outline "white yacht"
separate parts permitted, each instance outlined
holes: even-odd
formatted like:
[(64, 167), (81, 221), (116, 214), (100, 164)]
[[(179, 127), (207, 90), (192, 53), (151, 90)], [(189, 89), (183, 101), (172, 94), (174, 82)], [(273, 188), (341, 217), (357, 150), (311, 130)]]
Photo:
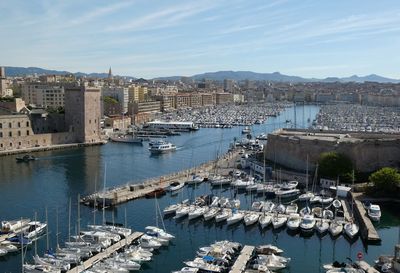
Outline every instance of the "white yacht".
[(159, 143), (153, 144), (150, 148), (149, 146), (149, 151), (153, 154), (159, 154), (168, 152), (177, 150), (176, 149), (176, 147), (174, 144), (165, 142), (167, 143)]
[(184, 183), (176, 181), (172, 181), (174, 182), (171, 182), (168, 188), (169, 191), (172, 192), (172, 193), (177, 191), (183, 188), (185, 185)]
[(156, 249), (160, 248), (162, 244), (156, 240), (152, 237), (148, 235), (143, 235), (139, 240), (141, 247), (146, 248), (151, 248)]
[(47, 226), (47, 224), (36, 221), (33, 221), (28, 223), (28, 228), (25, 232), (25, 237), (31, 239), (35, 238), (44, 233)]
[(185, 216), (188, 215), (189, 211), (190, 211), (190, 207), (188, 206), (182, 206), (176, 210), (176, 215), (173, 217), (178, 218), (180, 218)]
[(307, 192), (302, 194), (298, 197), (299, 202), (300, 201), (308, 201), (312, 198), (314, 197), (314, 193), (310, 192)]
[(178, 271), (172, 271), (172, 273), (196, 273), (200, 270), (198, 268), (186, 267), (182, 267), (184, 268), (180, 268), (182, 269)]
[(175, 214), (176, 210), (180, 208), (181, 206), (181, 204), (174, 204), (170, 205), (165, 208), (164, 208), (163, 212), (165, 215), (169, 214), (173, 214), (171, 213)]

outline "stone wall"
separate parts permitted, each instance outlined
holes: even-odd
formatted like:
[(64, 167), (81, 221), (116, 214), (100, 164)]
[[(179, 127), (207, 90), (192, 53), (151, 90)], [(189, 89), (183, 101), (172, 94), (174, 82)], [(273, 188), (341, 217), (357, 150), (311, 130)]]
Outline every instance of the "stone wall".
[[(387, 135), (372, 133), (366, 133), (352, 134), (348, 141), (339, 138), (335, 141), (322, 139), (317, 136), (313, 139), (312, 137), (305, 139), (296, 135), (282, 134), (278, 133), (268, 135), (266, 158), (279, 164), (292, 169), (302, 171), (306, 170), (307, 155), (309, 159), (309, 171), (314, 170), (321, 153), (333, 151), (347, 155), (352, 161), (358, 171), (365, 172), (371, 172), (385, 166), (400, 167), (400, 135)], [(328, 132), (328, 134), (334, 135), (336, 132)]]

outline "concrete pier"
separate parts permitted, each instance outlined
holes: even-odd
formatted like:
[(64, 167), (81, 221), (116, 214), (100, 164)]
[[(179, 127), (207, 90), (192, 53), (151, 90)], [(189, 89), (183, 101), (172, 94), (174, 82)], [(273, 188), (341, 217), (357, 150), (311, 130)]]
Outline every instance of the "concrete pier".
[(26, 148), (10, 150), (0, 151), (0, 156), (4, 156), (17, 154), (28, 153), (43, 151), (57, 150), (70, 148), (83, 147), (99, 145), (105, 144), (107, 142), (105, 141), (100, 141), (102, 142), (88, 143), (81, 143), (63, 144), (47, 146), (38, 147)]
[(80, 265), (75, 267), (68, 271), (66, 272), (69, 273), (79, 273), (91, 267), (97, 263), (107, 258), (114, 253), (119, 250), (126, 246), (130, 245), (134, 241), (140, 238), (143, 234), (142, 232), (134, 232), (126, 238), (121, 240), (118, 242), (112, 245), (108, 248), (87, 260)]
[(94, 201), (100, 206), (102, 206), (104, 197), (105, 206), (115, 206), (122, 203), (142, 197), (158, 188), (167, 188), (172, 181), (178, 181), (183, 183), (187, 181), (191, 173), (201, 174), (202, 173), (206, 174), (212, 172), (218, 164), (218, 173), (227, 174), (231, 167), (234, 168), (234, 163), (238, 155), (239, 151), (233, 151), (219, 158), (217, 161), (213, 160), (196, 167), (167, 175), (149, 179), (139, 184), (132, 182), (122, 186), (107, 190), (105, 193), (99, 192), (86, 196), (81, 199), (81, 202), (86, 205), (93, 206)]
[(363, 205), (360, 200), (357, 199), (358, 194), (356, 193), (351, 193), (351, 197), (354, 201), (354, 214), (358, 221), (360, 228), (360, 233), (363, 239), (368, 243), (374, 244), (378, 244), (382, 241), (374, 226), (367, 214), (367, 213)]
[(254, 246), (245, 245), (242, 250), (240, 254), (229, 272), (230, 273), (241, 273), (245, 271), (247, 263), (250, 259), (252, 255), (254, 250)]

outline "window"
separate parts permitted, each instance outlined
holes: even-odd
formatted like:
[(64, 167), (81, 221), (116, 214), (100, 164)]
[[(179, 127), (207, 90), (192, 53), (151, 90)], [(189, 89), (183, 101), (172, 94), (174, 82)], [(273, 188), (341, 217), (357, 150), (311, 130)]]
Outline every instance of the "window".
[(2, 127), (2, 123), (0, 123), (0, 130)]
[(21, 131), (18, 131), (18, 136), (21, 136)]
[(12, 124), (13, 123), (9, 122), (9, 128), (12, 128)]
[(27, 121), (26, 124), (27, 127), (29, 127), (29, 121)]
[(9, 132), (9, 137), (12, 137), (12, 132)]
[(3, 144), (1, 142), (0, 147), (3, 148)]
[(20, 146), (23, 144), (20, 142), (17, 144)]
[(0, 138), (4, 137), (3, 136), (3, 133), (1, 131), (0, 133)]
[(29, 136), (30, 132), (31, 131), (27, 130), (27, 136)]
[(18, 127), (20, 128), (21, 127), (21, 123), (19, 121), (18, 123)]
[(12, 147), (12, 143), (10, 141), (10, 147)]

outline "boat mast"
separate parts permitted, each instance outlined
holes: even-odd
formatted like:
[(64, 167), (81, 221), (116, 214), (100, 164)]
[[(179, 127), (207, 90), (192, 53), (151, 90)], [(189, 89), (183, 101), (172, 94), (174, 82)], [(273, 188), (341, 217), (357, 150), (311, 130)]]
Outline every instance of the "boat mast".
[(47, 206), (45, 207), (46, 221), (46, 246), (48, 251), (49, 249), (49, 238), (48, 225), (49, 227), (48, 222), (48, 213)]
[(105, 193), (106, 177), (106, 171), (107, 165), (105, 161), (104, 177), (103, 182), (103, 196), (102, 213), (102, 224), (105, 225)]
[(69, 209), (68, 224), (68, 240), (70, 243), (71, 233), (71, 196), (69, 199)]
[(79, 237), (80, 233), (80, 194), (78, 194), (78, 211), (77, 226), (77, 234)]
[(308, 167), (309, 169), (308, 163), (309, 159), (309, 155), (307, 154), (306, 169), (306, 192), (308, 192), (308, 182), (309, 184), (308, 175)]
[[(35, 242), (35, 248), (34, 251), (36, 257), (37, 254), (37, 239), (39, 238), (36, 238)], [(36, 225), (37, 219), (37, 213), (35, 210), (34, 219)], [(36, 237), (36, 233), (35, 236)]]
[(59, 225), (58, 210), (58, 205), (56, 208), (56, 245), (58, 249), (59, 243)]

